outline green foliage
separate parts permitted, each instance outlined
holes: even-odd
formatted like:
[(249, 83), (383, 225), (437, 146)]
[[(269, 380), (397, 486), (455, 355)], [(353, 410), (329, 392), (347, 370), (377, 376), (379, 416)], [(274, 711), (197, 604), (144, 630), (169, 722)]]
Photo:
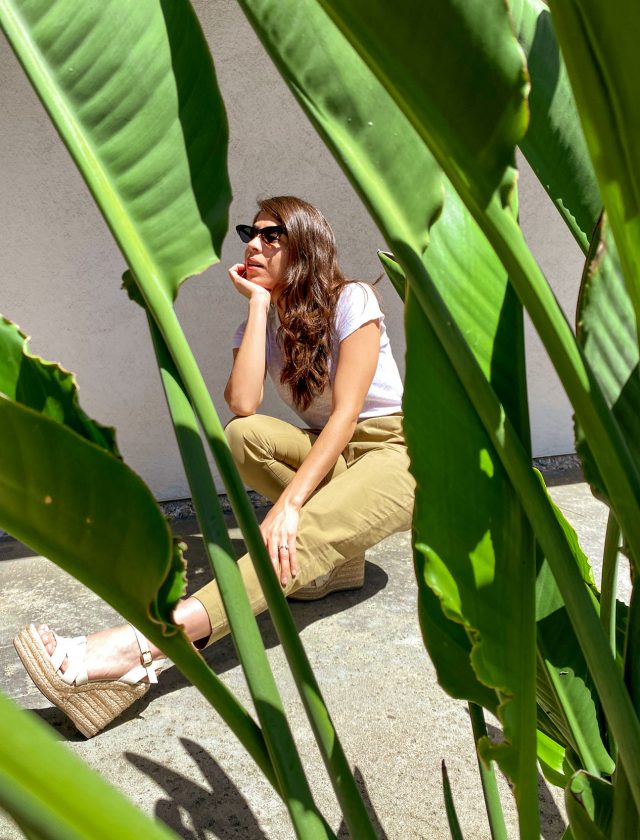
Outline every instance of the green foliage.
[(138, 840), (143, 837), (153, 840), (175, 840), (176, 835), (162, 824), (150, 819), (57, 741), (50, 729), (35, 716), (21, 711), (0, 693), (0, 802), (13, 817), (27, 837), (42, 840), (79, 840), (86, 837), (95, 840)]
[(637, 320), (640, 316), (640, 217), (638, 211), (640, 196), (640, 151), (637, 140), (637, 130), (640, 108), (633, 81), (638, 69), (638, 56), (634, 35), (640, 25), (640, 7), (632, 0), (623, 0), (610, 9), (595, 0), (572, 0), (565, 2), (549, 0), (554, 24), (567, 66), (588, 147), (597, 176), (602, 198), (619, 252), (625, 283)]
[(596, 220), (601, 210), (601, 201), (595, 174), (581, 127), (567, 71), (556, 37), (548, 6), (543, 0), (509, 0), (510, 13), (518, 39), (525, 52), (531, 84), (528, 100), (530, 118), (528, 131), (519, 142), (520, 148), (581, 248), (586, 252)]
[[(111, 602), (138, 626), (151, 623), (151, 617), (162, 622), (167, 632), (175, 633), (169, 618), (174, 602), (159, 601), (158, 594), (169, 578), (180, 577), (178, 598), (184, 589), (184, 565), (179, 554), (174, 554), (172, 535), (153, 497), (141, 480), (106, 446), (103, 427), (93, 423), (77, 404), (76, 391), (70, 375), (55, 364), (37, 360), (20, 347), (10, 358), (14, 382), (4, 375), (3, 392), (10, 398), (0, 400), (0, 446), (3, 526), (18, 538), (37, 549)], [(16, 328), (3, 318), (0, 334), (23, 341)], [(132, 522), (130, 510), (141, 512)], [(24, 364), (14, 363), (22, 357)], [(168, 589), (175, 590), (175, 582)]]
[[(360, 837), (373, 837), (371, 825), (262, 542), (259, 529), (227, 447), (222, 427), (171, 305), (183, 280), (217, 260), (226, 225), (230, 193), (226, 167), (227, 123), (207, 44), (188, 1), (169, 2), (112, 0), (104, 8), (65, 0), (55, 3), (2, 0), (0, 23), (99, 205), (130, 267), (125, 279), (130, 295), (147, 308), (158, 331), (156, 345), (168, 348), (166, 371), (183, 388), (179, 412), (191, 402), (224, 478), (279, 633), (351, 830)], [(288, 807), (297, 836), (324, 838), (334, 836), (315, 806), (260, 642), (256, 649), (257, 631), (245, 594), (226, 604), (246, 618), (230, 622), (245, 637), (246, 671), (262, 730), (222, 685), (184, 637), (171, 624), (171, 610), (182, 589), (174, 576), (182, 571), (170, 532), (148, 490), (122, 463), (47, 417), (33, 417), (23, 406), (1, 400), (3, 441), (13, 440), (13, 454), (3, 461), (2, 526), (82, 579), (155, 642), (201, 690), (240, 739)], [(111, 561), (111, 580), (92, 554), (98, 538), (101, 557)], [(61, 463), (83, 470), (84, 480), (77, 481), (72, 469), (60, 471)], [(235, 571), (226, 563), (221, 576), (232, 577)], [(38, 437), (38, 445), (27, 447), (29, 436)], [(196, 457), (207, 465), (202, 450)], [(214, 494), (207, 505), (218, 505)]]
[(613, 788), (610, 783), (580, 770), (571, 778), (565, 790), (565, 799), (571, 830), (571, 834), (574, 840), (604, 840), (610, 836), (613, 806)]
[[(577, 336), (586, 357), (601, 382), (604, 396), (622, 431), (634, 462), (640, 469), (640, 355), (638, 350), (636, 317), (626, 289), (617, 250), (607, 218), (603, 213), (595, 230), (585, 265), (577, 308)], [(607, 491), (584, 436), (583, 429), (579, 425), (576, 429), (577, 447), (587, 479), (600, 497), (607, 500)]]
[[(457, 0), (390, 7), (380, 0), (238, 0), (269, 54), (364, 202), (392, 250), (380, 259), (406, 305), (407, 359), (405, 426), (417, 485), (414, 548), (421, 629), (441, 684), (450, 693), (483, 706), (501, 717), (505, 739), (498, 746), (476, 732), (479, 753), (486, 762), (497, 761), (513, 783), (522, 837), (538, 837), (536, 755), (547, 778), (565, 787), (571, 837), (620, 837), (637, 830), (640, 795), (639, 691), (634, 669), (640, 638), (638, 597), (620, 621), (620, 662), (610, 651), (615, 619), (615, 574), (619, 525), (632, 563), (640, 570), (640, 504), (638, 328), (639, 290), (637, 95), (633, 85), (639, 10), (628, 0), (611, 10), (595, 0), (539, 1)], [(166, 649), (229, 722), (288, 805), (297, 836), (331, 836), (308, 790), (244, 595), (217, 507), (205, 501), (213, 495), (199, 425), (220, 468), (350, 830), (358, 838), (374, 835), (270, 566), (224, 440), (219, 421), (171, 306), (181, 281), (217, 259), (227, 213), (226, 124), (208, 51), (188, 2), (112, 1), (100, 15), (95, 5), (59, 0), (52, 15), (45, 0), (1, 0), (0, 19), (21, 61), (76, 161), (127, 259), (126, 289), (147, 311), (167, 397), (210, 555), (254, 698), (261, 728), (231, 699), (171, 624), (171, 608), (181, 589), (181, 559), (149, 493), (118, 458), (113, 435), (81, 413), (70, 374), (28, 355), (21, 335), (7, 320), (0, 323), (0, 448), (1, 524), (92, 586)], [(612, 508), (602, 622), (590, 569), (573, 533), (531, 468), (523, 341), (523, 306), (540, 334), (576, 412), (577, 444), (589, 479)], [(575, 339), (517, 224), (515, 150), (518, 143), (587, 257)], [(120, 520), (134, 508), (139, 527), (132, 535)], [(452, 831), (458, 831), (447, 778), (444, 780)], [(130, 586), (133, 565), (142, 588)]]
[(184, 278), (202, 271), (217, 258), (227, 223), (227, 208), (230, 196), (226, 165), (227, 135), (226, 119), (208, 47), (188, 0), (138, 0), (135, 4), (114, 0), (106, 4), (80, 3), (75, 0), (56, 0), (53, 10), (50, 0), (4, 0), (0, 6), (0, 21), (12, 46), (89, 187), (136, 277), (150, 275), (163, 294), (172, 300)]

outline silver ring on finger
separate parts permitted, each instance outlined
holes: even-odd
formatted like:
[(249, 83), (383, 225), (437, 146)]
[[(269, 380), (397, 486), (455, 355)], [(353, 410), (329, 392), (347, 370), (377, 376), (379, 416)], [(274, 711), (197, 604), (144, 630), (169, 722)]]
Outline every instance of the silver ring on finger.
[(278, 551), (284, 551), (289, 552), (289, 550), (288, 546), (284, 545), (280, 545), (279, 547), (278, 545)]

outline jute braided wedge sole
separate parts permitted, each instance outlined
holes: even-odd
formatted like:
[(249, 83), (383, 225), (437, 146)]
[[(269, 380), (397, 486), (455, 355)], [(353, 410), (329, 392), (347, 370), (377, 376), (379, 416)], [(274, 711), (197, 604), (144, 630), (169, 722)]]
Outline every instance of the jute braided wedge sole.
[[(62, 678), (43, 644), (37, 629), (31, 624), (23, 629), (13, 640), (15, 649), (31, 679), (45, 697), (67, 715), (79, 731), (88, 738), (93, 737), (149, 690), (149, 683), (139, 682), (132, 684), (118, 680), (100, 680), (85, 682), (81, 684), (70, 684)], [(57, 637), (57, 642), (75, 645), (79, 640), (67, 640)], [(64, 652), (71, 651), (68, 646)]]
[(364, 553), (340, 565), (328, 574), (297, 590), (288, 596), (289, 600), (300, 601), (309, 601), (321, 599), (333, 592), (358, 589), (364, 585), (365, 561)]

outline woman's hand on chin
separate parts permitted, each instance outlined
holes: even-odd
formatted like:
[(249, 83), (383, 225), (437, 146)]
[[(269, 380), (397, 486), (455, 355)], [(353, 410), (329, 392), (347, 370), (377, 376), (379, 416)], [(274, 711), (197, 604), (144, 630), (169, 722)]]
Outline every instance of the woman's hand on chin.
[(295, 578), (298, 573), (296, 550), (296, 538), (299, 520), (299, 511), (290, 505), (277, 502), (264, 519), (260, 528), (268, 552), (275, 571), (283, 587), (287, 585), (291, 578)]
[(271, 301), (271, 296), (270, 291), (246, 278), (246, 268), (243, 263), (239, 263), (230, 267), (228, 271), (229, 276), (238, 292), (250, 300), (254, 299), (262, 301), (268, 307)]

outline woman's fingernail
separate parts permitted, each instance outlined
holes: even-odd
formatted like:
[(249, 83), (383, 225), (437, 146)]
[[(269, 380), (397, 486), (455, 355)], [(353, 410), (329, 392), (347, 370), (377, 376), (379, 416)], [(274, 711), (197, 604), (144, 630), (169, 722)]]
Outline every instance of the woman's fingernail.
[(288, 580), (285, 576), (282, 580), (282, 584), (283, 586), (287, 584)]

